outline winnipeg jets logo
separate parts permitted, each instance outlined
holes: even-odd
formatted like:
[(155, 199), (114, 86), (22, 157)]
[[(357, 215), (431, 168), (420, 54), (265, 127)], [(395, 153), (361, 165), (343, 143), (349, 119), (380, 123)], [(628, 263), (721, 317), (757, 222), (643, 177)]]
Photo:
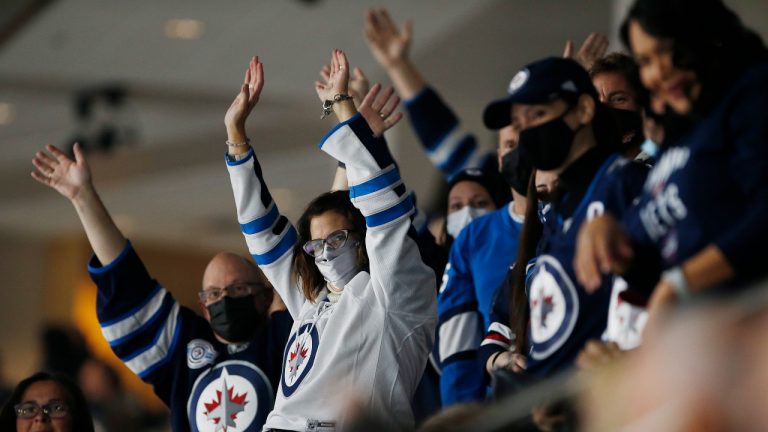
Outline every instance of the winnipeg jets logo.
[(292, 335), (287, 344), (285, 349), (283, 370), (281, 384), (283, 394), (287, 397), (293, 393), (309, 372), (313, 364), (318, 346), (318, 335), (317, 330), (313, 324), (305, 324), (299, 328), (299, 330)]
[(272, 405), (272, 388), (263, 373), (249, 362), (232, 360), (223, 363), (201, 375), (194, 384), (188, 405), (188, 416), (193, 431), (216, 432), (248, 432), (260, 430)]
[(578, 316), (578, 296), (572, 282), (558, 261), (550, 255), (543, 255), (538, 258), (532, 271), (529, 302), (531, 313), (531, 340), (533, 344), (531, 355), (537, 359), (546, 358), (559, 348), (567, 339), (572, 331)]
[(216, 391), (216, 395), (215, 399), (208, 403), (203, 402), (206, 410), (205, 414), (208, 420), (216, 425), (215, 432), (222, 431), (227, 432), (227, 428), (233, 428), (237, 426), (236, 421), (237, 415), (243, 412), (247, 403), (247, 392), (240, 394), (236, 394), (232, 385), (228, 387), (227, 382), (228, 375), (225, 368), (219, 381), (221, 381), (221, 389)]
[(289, 363), (288, 367), (289, 377), (290, 380), (295, 380), (295, 377), (299, 369), (306, 359), (309, 348), (305, 348), (305, 342), (296, 343), (294, 349), (289, 355)]

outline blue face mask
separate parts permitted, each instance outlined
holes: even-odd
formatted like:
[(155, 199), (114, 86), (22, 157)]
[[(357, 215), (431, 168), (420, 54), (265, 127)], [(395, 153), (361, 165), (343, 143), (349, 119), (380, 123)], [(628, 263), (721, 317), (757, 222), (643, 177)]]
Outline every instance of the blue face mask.
[(649, 155), (651, 157), (656, 157), (656, 156), (658, 152), (658, 145), (649, 138), (646, 138), (646, 139), (641, 146), (641, 150), (645, 153)]

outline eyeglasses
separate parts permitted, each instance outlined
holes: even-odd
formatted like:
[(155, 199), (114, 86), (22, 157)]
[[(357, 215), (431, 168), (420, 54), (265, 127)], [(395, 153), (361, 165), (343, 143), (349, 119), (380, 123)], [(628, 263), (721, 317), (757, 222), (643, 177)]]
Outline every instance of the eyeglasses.
[(350, 229), (344, 229), (333, 232), (324, 239), (316, 239), (307, 241), (303, 246), (303, 250), (309, 255), (314, 257), (323, 253), (324, 245), (328, 245), (332, 249), (337, 249), (344, 246), (349, 236), (350, 232), (355, 231)]
[(17, 418), (26, 419), (30, 419), (36, 417), (41, 411), (50, 418), (62, 418), (67, 416), (70, 414), (71, 408), (67, 403), (59, 401), (55, 401), (41, 406), (34, 402), (25, 402), (14, 406), (14, 408)]
[(267, 295), (264, 285), (252, 283), (235, 283), (222, 288), (212, 288), (203, 290), (199, 292), (199, 298), (202, 303), (213, 303), (219, 300), (223, 297), (225, 290), (229, 297), (236, 298), (244, 297), (255, 293), (261, 296)]

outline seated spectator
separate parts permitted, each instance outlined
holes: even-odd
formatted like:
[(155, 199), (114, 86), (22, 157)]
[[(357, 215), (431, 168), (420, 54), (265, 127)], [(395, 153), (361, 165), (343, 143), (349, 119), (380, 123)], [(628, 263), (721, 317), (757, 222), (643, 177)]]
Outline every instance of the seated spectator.
[(29, 432), (34, 431), (69, 432), (94, 432), (93, 421), (83, 394), (76, 384), (63, 375), (44, 372), (38, 372), (20, 382), (0, 412), (0, 430), (5, 431)]

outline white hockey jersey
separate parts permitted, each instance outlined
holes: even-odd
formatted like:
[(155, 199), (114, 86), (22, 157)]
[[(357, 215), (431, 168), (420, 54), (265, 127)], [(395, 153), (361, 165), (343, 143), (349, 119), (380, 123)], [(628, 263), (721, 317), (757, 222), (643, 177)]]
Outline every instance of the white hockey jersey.
[(332, 302), (324, 291), (315, 303), (307, 301), (292, 279), (293, 246), (298, 241), (295, 229), (279, 212), (267, 189), (252, 149), (245, 159), (227, 162), (241, 226), (251, 254), (282, 297), (295, 322), (284, 353), (283, 369), (274, 409), (268, 416), (265, 429), (312, 430), (331, 430), (342, 421), (343, 405), (354, 398), (399, 427), (414, 427), (410, 401), (423, 372), (433, 343), (437, 317), (434, 273), (422, 261), (415, 242), (410, 217), (414, 211), (411, 196), (406, 191), (397, 169), (383, 139), (375, 137), (360, 114), (336, 126), (320, 143), (321, 149), (346, 165), (352, 203), (365, 215), (367, 227), (366, 242), (370, 268), (357, 274), (344, 288), (343, 294)]

